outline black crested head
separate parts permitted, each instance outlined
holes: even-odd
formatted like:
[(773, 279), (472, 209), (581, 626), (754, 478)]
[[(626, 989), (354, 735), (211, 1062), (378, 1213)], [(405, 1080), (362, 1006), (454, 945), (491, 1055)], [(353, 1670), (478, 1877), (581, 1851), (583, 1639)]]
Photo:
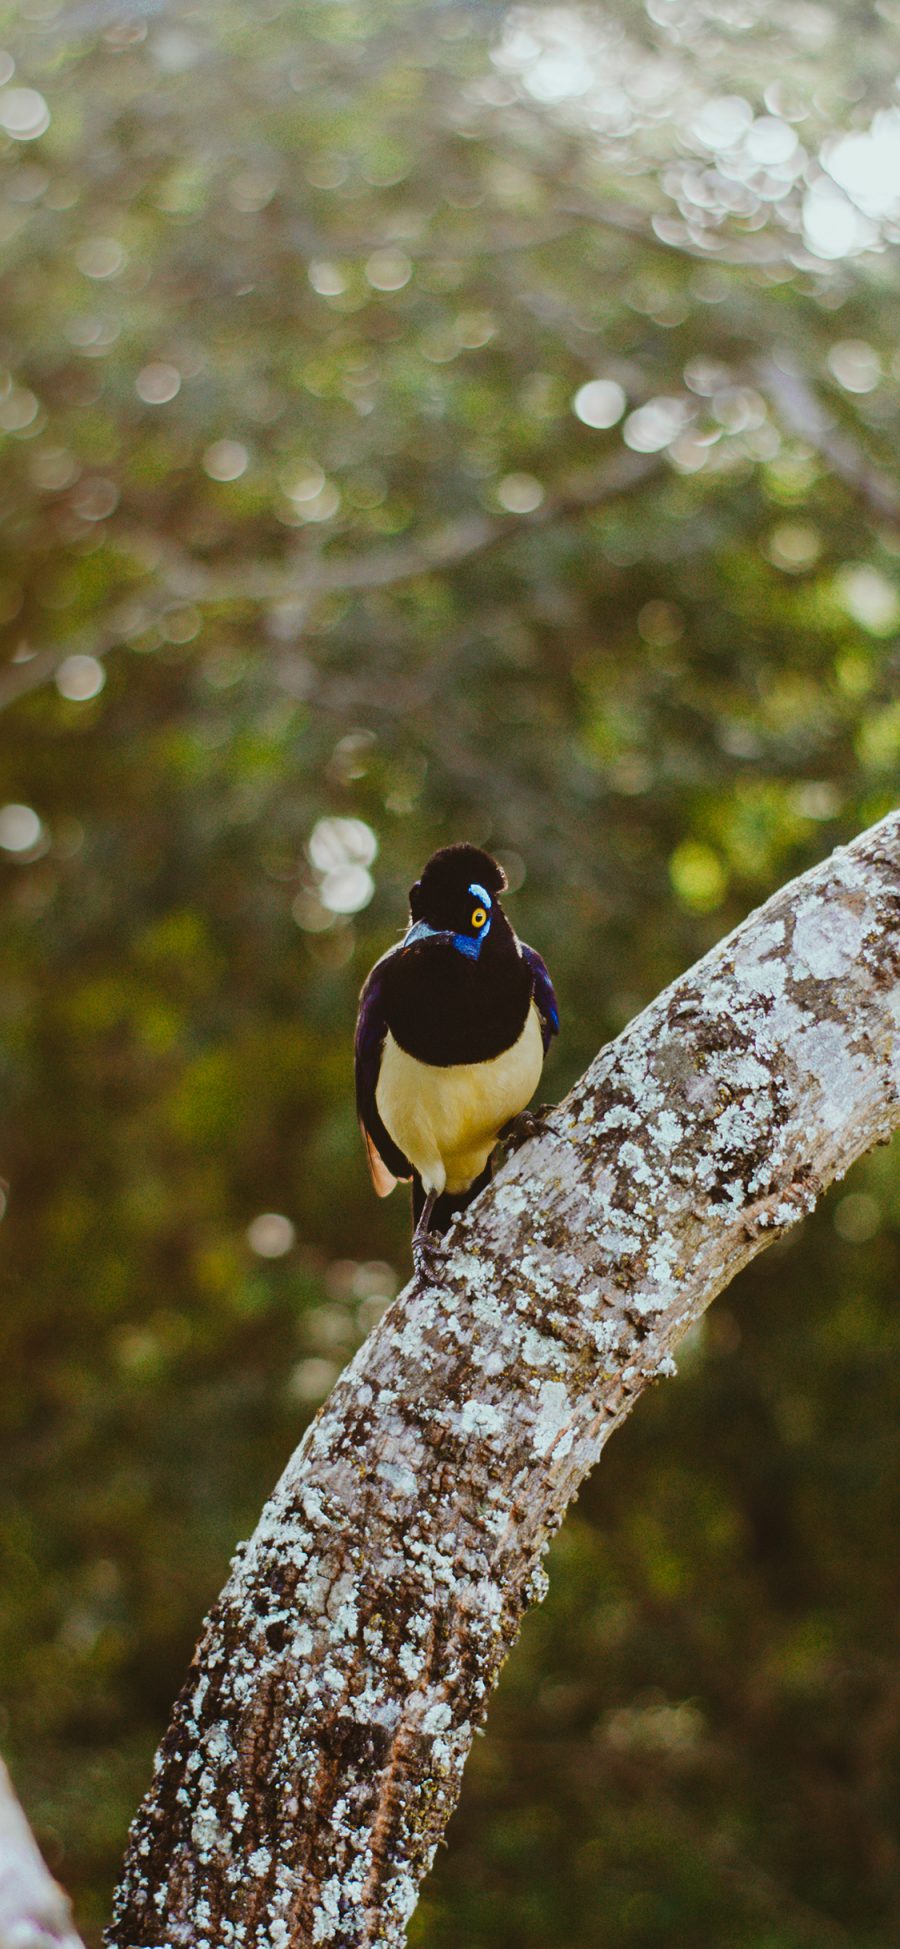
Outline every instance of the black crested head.
[(513, 1046), (524, 1028), (531, 1003), (533, 976), (499, 900), (507, 882), (501, 867), (486, 851), (461, 842), (434, 853), (410, 893), (411, 922), (401, 943), (385, 960), (385, 1014), (390, 1031), (403, 1050), (429, 1065), (448, 1066), (487, 1061)]
[(495, 913), (499, 907), (498, 895), (506, 888), (506, 877), (501, 867), (488, 853), (471, 844), (460, 842), (436, 851), (429, 860), (420, 878), (409, 891), (410, 912), (414, 921), (424, 919), (434, 926), (454, 927), (460, 924), (462, 910), (471, 906), (478, 892), (485, 892)]

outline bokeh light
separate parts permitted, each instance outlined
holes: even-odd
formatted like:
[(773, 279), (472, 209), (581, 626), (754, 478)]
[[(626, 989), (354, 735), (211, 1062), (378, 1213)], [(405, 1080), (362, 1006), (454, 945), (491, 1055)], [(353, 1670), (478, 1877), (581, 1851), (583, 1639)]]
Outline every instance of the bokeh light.
[(267, 1259), (281, 1258), (291, 1250), (296, 1241), (296, 1230), (291, 1220), (282, 1214), (271, 1212), (264, 1212), (255, 1217), (248, 1226), (246, 1235), (251, 1251), (260, 1257)]
[(230, 439), (222, 439), (211, 444), (205, 451), (203, 457), (203, 469), (211, 479), (223, 482), (229, 482), (239, 478), (246, 470), (249, 459), (248, 449), (241, 443)]
[(40, 816), (30, 807), (24, 804), (10, 803), (0, 808), (0, 847), (11, 853), (23, 853), (34, 847), (40, 838), (42, 830)]
[(50, 112), (45, 98), (34, 88), (17, 86), (0, 89), (0, 126), (9, 137), (16, 141), (33, 141), (45, 134), (50, 125)]
[(55, 682), (60, 695), (70, 701), (82, 702), (96, 697), (104, 687), (106, 676), (102, 663), (92, 655), (78, 653), (65, 658), (56, 671)]
[(576, 417), (585, 425), (593, 428), (604, 429), (612, 426), (622, 417), (626, 403), (625, 391), (616, 381), (608, 379), (597, 379), (588, 382), (577, 390), (572, 403)]
[(135, 388), (141, 400), (148, 404), (155, 405), (167, 404), (175, 398), (181, 387), (181, 375), (175, 366), (164, 361), (151, 361), (138, 372), (135, 382)]

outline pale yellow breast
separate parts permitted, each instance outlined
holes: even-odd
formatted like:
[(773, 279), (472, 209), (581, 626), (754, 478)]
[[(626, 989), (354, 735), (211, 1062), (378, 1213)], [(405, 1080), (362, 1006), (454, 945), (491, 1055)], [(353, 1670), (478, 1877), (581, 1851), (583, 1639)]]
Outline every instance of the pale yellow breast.
[(376, 1094), (376, 1106), (389, 1134), (417, 1170), (427, 1191), (464, 1191), (484, 1167), (501, 1127), (529, 1103), (542, 1071), (543, 1051), (540, 1020), (533, 1003), (520, 1037), (510, 1049), (483, 1063), (442, 1067), (426, 1064), (404, 1052), (389, 1033), (385, 1040)]

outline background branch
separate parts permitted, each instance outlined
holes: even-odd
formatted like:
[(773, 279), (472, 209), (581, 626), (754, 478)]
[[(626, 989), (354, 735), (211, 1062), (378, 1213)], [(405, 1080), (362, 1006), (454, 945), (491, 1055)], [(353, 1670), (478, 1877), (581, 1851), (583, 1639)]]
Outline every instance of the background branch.
[(768, 392), (788, 427), (818, 453), (830, 469), (879, 520), (900, 532), (900, 493), (894, 480), (885, 474), (853, 438), (842, 429), (834, 414), (829, 411), (798, 364), (785, 354), (760, 360), (757, 370), (761, 383)]
[[(176, 599), (202, 603), (238, 601), (252, 603), (299, 599), (310, 604), (325, 596), (383, 589), (454, 568), (523, 533), (600, 508), (643, 485), (663, 471), (664, 456), (622, 450), (602, 468), (572, 479), (527, 514), (472, 514), (437, 528), (417, 540), (391, 547), (368, 549), (354, 558), (299, 556), (282, 564), (250, 560), (238, 565), (209, 564), (190, 557), (172, 541), (159, 537), (152, 554), (160, 583), (147, 600), (147, 621)], [(101, 659), (122, 642), (112, 621), (101, 637), (76, 643), (71, 640), (10, 664), (0, 675), (0, 712), (50, 682), (63, 662), (79, 648)]]

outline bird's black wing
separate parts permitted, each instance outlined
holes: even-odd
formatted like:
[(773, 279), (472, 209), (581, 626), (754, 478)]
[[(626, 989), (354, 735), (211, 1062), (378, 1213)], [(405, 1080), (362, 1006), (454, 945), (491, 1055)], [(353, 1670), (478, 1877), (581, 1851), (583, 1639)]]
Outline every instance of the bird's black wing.
[(520, 943), (522, 957), (533, 975), (533, 998), (540, 1014), (544, 1054), (548, 1051), (551, 1040), (559, 1031), (559, 1014), (557, 1000), (549, 972), (540, 954), (528, 945)]
[(369, 1166), (375, 1188), (380, 1196), (387, 1196), (398, 1180), (412, 1178), (412, 1166), (391, 1138), (377, 1110), (376, 1093), (387, 1026), (384, 1009), (383, 986), (386, 967), (396, 949), (381, 959), (370, 972), (361, 992), (355, 1039), (355, 1076), (357, 1112), (366, 1147)]

